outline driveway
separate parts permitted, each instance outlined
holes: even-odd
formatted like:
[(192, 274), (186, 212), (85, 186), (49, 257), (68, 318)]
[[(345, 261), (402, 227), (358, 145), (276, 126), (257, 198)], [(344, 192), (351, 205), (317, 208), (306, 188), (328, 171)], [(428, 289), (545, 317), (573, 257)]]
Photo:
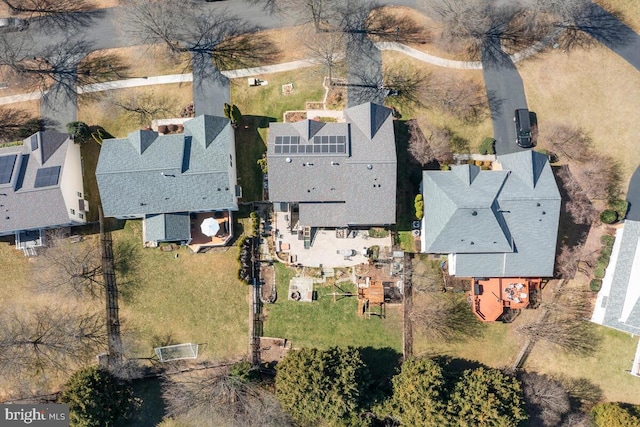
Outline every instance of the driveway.
[(620, 21), (596, 3), (592, 3), (590, 16), (594, 17), (592, 23), (587, 22), (583, 25), (582, 30), (589, 34), (602, 44), (610, 49), (640, 71), (640, 36), (632, 29)]
[(210, 55), (204, 55), (196, 61), (194, 59), (193, 76), (193, 93), (195, 112), (196, 115), (206, 114), (209, 115), (222, 116), (224, 111), (224, 103), (231, 103), (230, 98), (230, 82), (228, 78), (220, 73), (213, 64)]
[(368, 38), (363, 35), (356, 35), (353, 40), (347, 41), (347, 51), (346, 60), (348, 71), (347, 100), (349, 108), (367, 102), (371, 102), (380, 104), (384, 104), (385, 96), (383, 90), (378, 87), (382, 85), (382, 60), (381, 51)]
[(512, 60), (506, 53), (498, 54), (493, 49), (490, 54), (485, 54), (482, 59), (484, 80), (491, 113), (494, 134), (496, 155), (508, 154), (524, 150), (515, 144), (514, 111), (519, 108), (528, 108), (522, 80)]
[(627, 196), (627, 200), (629, 203), (629, 208), (626, 217), (627, 219), (636, 221), (640, 221), (640, 165), (634, 173), (631, 178), (628, 189)]
[(49, 92), (40, 100), (40, 115), (47, 129), (55, 130), (65, 133), (67, 132), (66, 124), (70, 122), (77, 121), (77, 95), (68, 93), (63, 90), (56, 91), (54, 90)]

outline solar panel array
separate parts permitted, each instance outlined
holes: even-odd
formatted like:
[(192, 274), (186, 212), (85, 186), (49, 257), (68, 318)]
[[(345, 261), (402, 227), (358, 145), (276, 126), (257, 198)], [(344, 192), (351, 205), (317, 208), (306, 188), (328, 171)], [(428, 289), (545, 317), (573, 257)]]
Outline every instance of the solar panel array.
[(0, 157), (0, 184), (6, 184), (10, 182), (17, 157), (17, 155), (11, 155), (5, 156)]
[(37, 170), (36, 174), (36, 178), (34, 186), (36, 188), (51, 186), (58, 184), (59, 175), (61, 167), (56, 165), (55, 167), (41, 168)]
[(327, 136), (313, 136), (313, 143), (301, 144), (299, 136), (276, 136), (274, 150), (275, 154), (296, 154), (335, 155), (346, 154), (346, 143), (347, 139), (345, 135), (331, 135)]

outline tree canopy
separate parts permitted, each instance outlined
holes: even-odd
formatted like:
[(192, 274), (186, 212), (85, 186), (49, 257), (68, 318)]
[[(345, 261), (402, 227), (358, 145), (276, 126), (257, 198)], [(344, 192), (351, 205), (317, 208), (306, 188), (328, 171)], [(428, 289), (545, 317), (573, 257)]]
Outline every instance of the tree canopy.
[(290, 352), (285, 359), (278, 364), (276, 380), (276, 394), (284, 409), (290, 413), (295, 421), (303, 425), (310, 425), (322, 419), (332, 422), (343, 421), (356, 416), (361, 403), (362, 393), (369, 380), (365, 366), (358, 351), (353, 348), (343, 348), (333, 347), (326, 350), (314, 349), (304, 349)]
[(525, 404), (521, 387), (517, 379), (498, 370), (489, 368), (480, 368), (465, 371), (454, 387), (448, 403), (448, 415), (457, 421), (456, 425), (463, 427), (471, 427), (494, 426), (513, 427), (519, 425), (528, 418), (525, 408)]
[(393, 378), (393, 395), (389, 403), (391, 415), (400, 421), (402, 425), (420, 427), (437, 427), (445, 425), (445, 415), (446, 406), (445, 402), (446, 388), (444, 373), (440, 365), (430, 359), (409, 359), (403, 363), (400, 373)]
[(592, 409), (591, 413), (596, 426), (599, 427), (632, 427), (640, 425), (640, 417), (637, 415), (640, 414), (640, 408), (636, 406), (622, 404), (617, 402), (615, 403), (602, 403), (597, 405)]
[(70, 404), (70, 421), (74, 427), (115, 426), (120, 421), (127, 418), (131, 410), (137, 405), (138, 401), (133, 395), (131, 387), (114, 376), (106, 370), (97, 366), (93, 366), (76, 371), (66, 384), (60, 398), (60, 402)]

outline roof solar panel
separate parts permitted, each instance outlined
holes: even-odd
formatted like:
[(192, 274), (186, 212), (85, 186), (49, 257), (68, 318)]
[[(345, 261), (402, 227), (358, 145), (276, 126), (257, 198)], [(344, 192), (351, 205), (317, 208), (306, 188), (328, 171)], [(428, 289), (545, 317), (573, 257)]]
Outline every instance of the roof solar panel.
[(11, 155), (5, 156), (0, 157), (0, 184), (6, 184), (10, 182), (17, 157), (17, 155)]
[(55, 166), (54, 167), (42, 168), (38, 169), (36, 173), (36, 178), (34, 186), (36, 188), (51, 186), (59, 184), (58, 183), (61, 166)]
[(306, 143), (300, 144), (300, 136), (276, 136), (274, 142), (275, 142), (274, 151), (275, 154), (315, 154), (346, 153), (346, 141), (347, 139), (345, 135), (316, 135)]

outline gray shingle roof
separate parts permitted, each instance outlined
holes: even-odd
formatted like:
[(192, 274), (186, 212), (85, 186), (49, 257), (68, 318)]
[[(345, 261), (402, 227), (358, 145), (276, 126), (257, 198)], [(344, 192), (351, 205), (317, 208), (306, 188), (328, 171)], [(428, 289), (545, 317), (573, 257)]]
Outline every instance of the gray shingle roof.
[(611, 286), (607, 297), (604, 318), (601, 324), (620, 330), (640, 335), (640, 283), (635, 278), (640, 273), (636, 272), (632, 277), (633, 269), (640, 269), (640, 221), (626, 220), (622, 233), (616, 265), (608, 268), (614, 268)]
[[(396, 181), (396, 157), (393, 121), (390, 110), (380, 105), (367, 103), (345, 110), (346, 123), (319, 123), (308, 120), (296, 123), (274, 123), (270, 124), (268, 151), (270, 200), (274, 202), (300, 202), (300, 225), (320, 227), (337, 227), (349, 225), (378, 225), (395, 223)], [(300, 144), (306, 144), (312, 136), (347, 135), (347, 154), (275, 154), (275, 139), (279, 136), (300, 136)]]
[(189, 213), (154, 214), (145, 216), (145, 232), (144, 241), (148, 242), (153, 241), (187, 241), (191, 238), (190, 227), (190, 220)]
[(498, 157), (503, 170), (482, 171), (474, 165), (453, 166), (451, 171), (424, 171), (423, 176), (423, 191), (425, 203), (424, 252), (433, 253), (455, 253), (455, 275), (466, 277), (551, 277), (553, 272), (561, 198), (546, 156), (530, 150)]
[(96, 173), (103, 208), (105, 216), (122, 216), (224, 209), (237, 210), (237, 201), (235, 197), (235, 164), (230, 168), (230, 156), (235, 154), (233, 130), (227, 118), (203, 115), (186, 122), (184, 134), (160, 135), (152, 131), (135, 131), (126, 138), (105, 140), (101, 150)]
[[(68, 135), (52, 131), (40, 132), (25, 140), (24, 145), (0, 148), (0, 156), (15, 155), (16, 161), (11, 172), (11, 179), (9, 183), (0, 185), (0, 234), (10, 234), (16, 231), (68, 225), (74, 222), (70, 218), (61, 189), (62, 177), (65, 172), (65, 161), (70, 146), (77, 150)], [(60, 166), (60, 174), (56, 184), (39, 188), (35, 187), (37, 169)]]

